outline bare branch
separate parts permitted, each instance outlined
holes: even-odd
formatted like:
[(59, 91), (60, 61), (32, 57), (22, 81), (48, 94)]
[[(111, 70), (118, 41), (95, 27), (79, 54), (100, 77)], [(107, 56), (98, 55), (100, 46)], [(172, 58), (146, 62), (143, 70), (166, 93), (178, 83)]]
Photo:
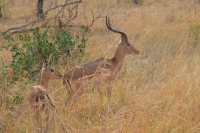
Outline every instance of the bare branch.
[(31, 25), (33, 25), (37, 23), (37, 20), (33, 20), (35, 21), (32, 21), (26, 24), (21, 25), (21, 26), (10, 28), (3, 33), (12, 33), (10, 34), (20, 31), (18, 32), (22, 32), (26, 30), (25, 28)]
[[(12, 34), (23, 32), (27, 32), (33, 30), (35, 28), (45, 24), (47, 21), (48, 20), (40, 21), (34, 20), (26, 24), (23, 24), (23, 25), (11, 28), (10, 28), (6, 31), (3, 33)], [(48, 21), (50, 20), (49, 18)]]
[[(46, 25), (50, 21), (54, 19), (56, 19), (56, 17), (50, 17), (52, 18), (41, 20), (42, 21), (38, 21), (38, 19), (35, 19), (30, 22), (26, 23), (27, 24), (22, 24), (22, 25), (10, 28), (5, 31), (4, 32), (4, 33), (13, 34), (23, 32), (27, 32), (33, 30), (35, 28), (40, 27)], [(83, 1), (82, 0), (79, 0), (75, 1), (69, 1), (71, 2), (65, 1), (67, 2), (61, 5), (58, 5), (45, 11), (44, 14), (46, 17), (48, 14), (48, 13), (54, 10), (61, 8), (65, 8), (66, 6), (79, 4)]]
[(65, 3), (66, 4), (58, 5), (56, 6), (47, 10), (46, 10), (44, 14), (47, 15), (50, 11), (55, 10), (59, 8), (63, 8), (70, 5), (78, 4), (82, 2), (82, 0), (76, 0), (78, 1), (73, 1)]

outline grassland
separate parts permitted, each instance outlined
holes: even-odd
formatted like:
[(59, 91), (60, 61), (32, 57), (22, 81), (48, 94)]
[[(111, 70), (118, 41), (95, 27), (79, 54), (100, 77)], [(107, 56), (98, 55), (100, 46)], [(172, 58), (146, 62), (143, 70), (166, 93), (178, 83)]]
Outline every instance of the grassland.
[[(58, 133), (63, 132), (61, 126), (63, 124), (73, 132), (82, 133), (176, 133), (196, 133), (200, 132), (200, 75), (200, 7), (200, 3), (196, 0), (145, 0), (141, 6), (137, 6), (126, 0), (118, 0), (118, 5), (116, 1), (108, 0), (87, 0), (81, 6), (80, 10), (82, 11), (77, 21), (87, 23), (84, 18), (90, 19), (88, 10), (92, 9), (95, 14), (108, 15), (112, 18), (112, 22), (114, 26), (126, 32), (130, 40), (135, 47), (141, 51), (140, 55), (127, 58), (117, 80), (113, 82), (113, 92), (110, 104), (105, 95), (101, 97), (96, 91), (90, 91), (81, 96), (80, 100), (75, 103), (76, 108), (69, 112), (64, 106), (64, 102), (66, 98), (65, 90), (61, 81), (51, 81), (50, 94), (53, 99), (58, 111), (56, 113), (60, 119), (54, 118), (50, 124), (55, 125), (51, 132)], [(98, 19), (92, 28), (88, 42), (88, 46), (86, 50), (85, 62), (103, 56), (108, 58), (112, 56), (120, 39), (117, 35), (106, 31), (104, 19)], [(34, 125), (31, 112), (25, 99), (22, 104), (10, 107), (2, 107), (0, 110), (0, 128), (8, 133), (33, 133)], [(26, 98), (32, 85), (37, 84), (24, 79), (11, 86), (8, 90), (9, 95), (19, 94)], [(14, 14), (10, 7), (10, 15), (15, 17), (20, 13)], [(108, 113), (107, 108), (108, 103), (111, 107), (112, 111)], [(64, 71), (63, 66), (59, 66), (59, 71)], [(55, 116), (55, 112), (50, 112), (51, 116)]]

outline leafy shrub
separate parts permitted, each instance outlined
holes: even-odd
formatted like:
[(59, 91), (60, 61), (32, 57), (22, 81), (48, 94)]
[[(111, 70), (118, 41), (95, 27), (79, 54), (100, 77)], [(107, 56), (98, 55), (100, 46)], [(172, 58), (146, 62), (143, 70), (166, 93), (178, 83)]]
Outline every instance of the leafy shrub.
[(18, 105), (22, 103), (24, 99), (24, 97), (19, 95), (15, 95), (17, 96), (13, 96), (12, 99), (12, 103), (16, 105)]
[(86, 44), (86, 39), (83, 38), (85, 37), (76, 37), (71, 36), (71, 34), (65, 31), (54, 32), (47, 28), (48, 29), (37, 29), (39, 28), (35, 29), (30, 33), (21, 33), (16, 35), (15, 37), (5, 36), (4, 37), (8, 42), (8, 44), (7, 44), (10, 48), (13, 56), (12, 67), (14, 71), (14, 75), (13, 80), (17, 80), (19, 77), (19, 75), (27, 76), (31, 79), (39, 70), (43, 62), (47, 62), (51, 65), (55, 65), (56, 64), (60, 61), (61, 57), (65, 58), (72, 55), (73, 51), (75, 50), (79, 50), (79, 53), (84, 53), (84, 51)]
[(7, 68), (8, 66), (3, 62), (1, 58), (0, 59), (0, 107), (4, 106), (2, 105), (7, 101), (5, 101), (7, 96), (7, 92), (8, 90), (7, 91), (8, 83), (7, 78), (8, 80), (7, 75)]
[(192, 38), (195, 42), (196, 44), (200, 39), (200, 24), (193, 24), (190, 28), (190, 34)]

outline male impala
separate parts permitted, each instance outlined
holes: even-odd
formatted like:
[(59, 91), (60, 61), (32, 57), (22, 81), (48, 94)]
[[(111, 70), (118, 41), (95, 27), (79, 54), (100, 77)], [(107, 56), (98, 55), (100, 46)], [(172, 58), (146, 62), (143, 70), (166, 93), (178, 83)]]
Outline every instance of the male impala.
[[(84, 90), (83, 85), (86, 81), (91, 79), (94, 78), (98, 81), (110, 83), (115, 79), (121, 68), (123, 64), (123, 62), (126, 56), (132, 54), (139, 54), (139, 51), (136, 49), (129, 43), (127, 35), (125, 33), (115, 29), (111, 27), (110, 21), (108, 17), (106, 17), (106, 25), (108, 29), (109, 30), (115, 33), (117, 33), (121, 35), (121, 42), (120, 42), (116, 51), (113, 57), (109, 59), (103, 58), (103, 57), (96, 60), (83, 65), (82, 67), (76, 68), (73, 69), (65, 74), (64, 73), (63, 82), (67, 89), (70, 95), (69, 100), (68, 102), (72, 103), (82, 94)], [(111, 87), (107, 87), (107, 94), (109, 98), (111, 95)]]

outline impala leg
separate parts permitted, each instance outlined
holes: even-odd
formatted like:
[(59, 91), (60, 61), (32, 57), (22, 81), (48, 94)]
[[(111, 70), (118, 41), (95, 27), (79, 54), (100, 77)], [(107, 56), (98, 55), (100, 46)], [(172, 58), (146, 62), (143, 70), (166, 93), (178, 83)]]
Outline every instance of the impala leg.
[(100, 101), (103, 106), (104, 103), (104, 99), (103, 95), (104, 97), (102, 90), (103, 86), (102, 88), (102, 80), (96, 80), (95, 85), (96, 87), (95, 88), (97, 91), (99, 95)]
[(73, 94), (74, 93), (70, 94), (68, 98), (65, 102), (65, 106), (69, 106), (68, 105), (70, 102), (73, 95)]
[(106, 82), (107, 82), (107, 88), (106, 86), (108, 100), (110, 101), (110, 100), (112, 93), (112, 82), (114, 79), (114, 77), (113, 74), (110, 78), (109, 76)]
[(33, 117), (34, 129), (36, 132), (42, 132), (40, 131), (41, 129), (41, 123), (40, 114), (38, 110), (37, 111), (33, 113)]
[(81, 84), (82, 83), (76, 82), (78, 83), (74, 83), (76, 90), (74, 90), (74, 91), (70, 96), (68, 99), (67, 104), (67, 105), (70, 109), (73, 105), (73, 104), (76, 100), (76, 99), (80, 98), (79, 97), (83, 92), (84, 91), (80, 88)]
[(111, 103), (112, 87), (110, 84), (109, 82), (109, 84), (106, 88), (107, 92), (107, 96), (108, 100), (107, 103), (108, 101), (107, 105), (107, 109), (108, 113), (111, 113), (112, 112)]
[(75, 102), (79, 99), (83, 92), (83, 89), (79, 88), (72, 96), (69, 102), (69, 105), (68, 105), (70, 109), (72, 109)]
[(112, 111), (111, 104), (110, 106), (111, 102), (112, 90), (112, 82), (114, 78), (113, 74), (112, 76), (108, 78), (107, 83), (106, 89), (107, 91), (107, 96), (108, 100), (107, 109), (108, 113), (111, 113)]
[(68, 81), (64, 80), (63, 83), (64, 84), (67, 91), (70, 96), (73, 92), (72, 87), (71, 89), (71, 85)]
[(42, 129), (43, 125), (42, 118), (41, 114), (40, 107), (39, 103), (37, 103), (38, 105), (36, 109), (34, 110), (33, 114), (33, 118), (34, 128), (35, 132), (41, 133), (43, 128)]
[(71, 85), (72, 84), (68, 81), (64, 80), (63, 83), (65, 87), (65, 89), (66, 89), (69, 96), (68, 97), (68, 98), (65, 102), (65, 107), (67, 105), (69, 100), (70, 100), (72, 95), (73, 95), (73, 91)]
[(106, 88), (107, 92), (107, 96), (109, 100), (110, 100), (112, 93), (112, 86), (110, 85), (109, 84)]
[(101, 84), (102, 84), (100, 80), (99, 80), (95, 82), (96, 87), (95, 90), (96, 88), (100, 96), (102, 96), (103, 92), (102, 94), (101, 88)]
[(68, 97), (65, 101), (65, 106), (67, 106), (69, 102), (70, 101), (73, 94), (74, 93), (70, 93)]
[(100, 88), (97, 88), (97, 92), (98, 90), (99, 95), (101, 98), (102, 100), (103, 93)]

